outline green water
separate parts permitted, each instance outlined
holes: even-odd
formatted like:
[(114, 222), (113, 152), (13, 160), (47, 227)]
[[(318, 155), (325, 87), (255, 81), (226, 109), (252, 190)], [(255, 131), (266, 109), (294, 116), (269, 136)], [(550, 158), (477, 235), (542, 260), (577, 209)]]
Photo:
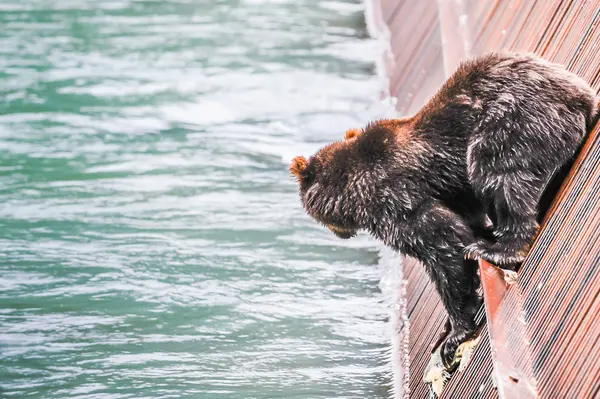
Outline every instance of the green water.
[(286, 165), (295, 154), (307, 155), (326, 142), (341, 138), (345, 129), (381, 115), (376, 103), (380, 85), (372, 70), (376, 44), (366, 37), (359, 1), (49, 0), (0, 0), (0, 398), (389, 398), (391, 394), (389, 301), (381, 280), (389, 268), (370, 239), (338, 240), (304, 215)]

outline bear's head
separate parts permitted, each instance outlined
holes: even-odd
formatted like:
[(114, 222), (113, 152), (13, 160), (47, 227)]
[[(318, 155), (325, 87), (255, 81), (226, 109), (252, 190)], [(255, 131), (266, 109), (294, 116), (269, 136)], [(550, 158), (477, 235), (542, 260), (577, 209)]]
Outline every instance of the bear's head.
[(308, 159), (302, 156), (295, 157), (290, 166), (290, 172), (298, 179), (301, 201), (304, 208), (310, 216), (330, 229), (336, 236), (346, 239), (355, 236), (358, 230), (364, 229), (372, 231), (374, 222), (381, 210), (381, 195), (390, 190), (390, 177), (397, 164), (399, 151), (411, 135), (410, 123), (406, 120), (382, 120), (368, 125), (363, 129), (353, 129), (346, 131), (346, 140), (333, 143), (324, 147)]

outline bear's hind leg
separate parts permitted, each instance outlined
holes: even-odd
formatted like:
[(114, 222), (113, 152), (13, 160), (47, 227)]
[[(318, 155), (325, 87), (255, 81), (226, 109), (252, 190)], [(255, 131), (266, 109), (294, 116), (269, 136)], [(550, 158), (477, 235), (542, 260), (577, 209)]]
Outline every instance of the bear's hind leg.
[(484, 184), (489, 188), (485, 191), (487, 199), (493, 206), (495, 224), (493, 230), (494, 242), (481, 240), (468, 246), (465, 250), (468, 257), (472, 259), (482, 258), (498, 266), (511, 269), (517, 264), (522, 262), (528, 253), (539, 228), (537, 220), (538, 204), (546, 183), (551, 178), (550, 174), (544, 178), (540, 178), (529, 171), (524, 169), (502, 174), (489, 174), (484, 178), (488, 179)]
[(494, 242), (481, 240), (465, 249), (467, 256), (473, 259), (482, 258), (504, 268), (512, 268), (523, 261), (528, 253), (539, 228), (537, 220), (540, 201), (544, 190), (555, 174), (572, 158), (585, 134), (585, 112), (572, 111), (555, 103), (543, 104), (534, 100), (527, 102), (510, 93), (500, 94), (497, 102), (489, 104), (489, 110), (470, 137), (467, 150), (467, 168), (472, 188), (483, 201), (491, 206), (495, 221), (493, 229)]

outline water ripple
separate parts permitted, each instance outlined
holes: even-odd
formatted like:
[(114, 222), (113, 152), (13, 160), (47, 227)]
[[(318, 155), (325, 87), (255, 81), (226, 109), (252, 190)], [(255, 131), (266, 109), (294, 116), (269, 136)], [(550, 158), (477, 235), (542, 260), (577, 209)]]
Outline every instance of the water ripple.
[(309, 155), (324, 143), (342, 138), (344, 130), (387, 113), (387, 106), (375, 103), (379, 88), (372, 64), (377, 48), (365, 35), (359, 0), (221, 0), (208, 2), (201, 0), (27, 0), (0, 3), (0, 273), (0, 390), (2, 397), (85, 398), (385, 398), (391, 395), (389, 300), (380, 288), (381, 273), (393, 263), (381, 263), (378, 248), (364, 236), (352, 241), (339, 241), (304, 215), (286, 165), (297, 154)]

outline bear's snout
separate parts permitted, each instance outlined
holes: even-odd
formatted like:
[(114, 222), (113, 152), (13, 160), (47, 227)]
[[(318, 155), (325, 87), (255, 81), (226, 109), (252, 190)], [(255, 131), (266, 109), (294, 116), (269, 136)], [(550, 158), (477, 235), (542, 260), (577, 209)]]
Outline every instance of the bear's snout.
[(349, 229), (329, 224), (327, 226), (331, 232), (332, 231), (337, 237), (344, 239), (348, 239), (353, 237), (356, 236), (357, 232), (355, 229)]

